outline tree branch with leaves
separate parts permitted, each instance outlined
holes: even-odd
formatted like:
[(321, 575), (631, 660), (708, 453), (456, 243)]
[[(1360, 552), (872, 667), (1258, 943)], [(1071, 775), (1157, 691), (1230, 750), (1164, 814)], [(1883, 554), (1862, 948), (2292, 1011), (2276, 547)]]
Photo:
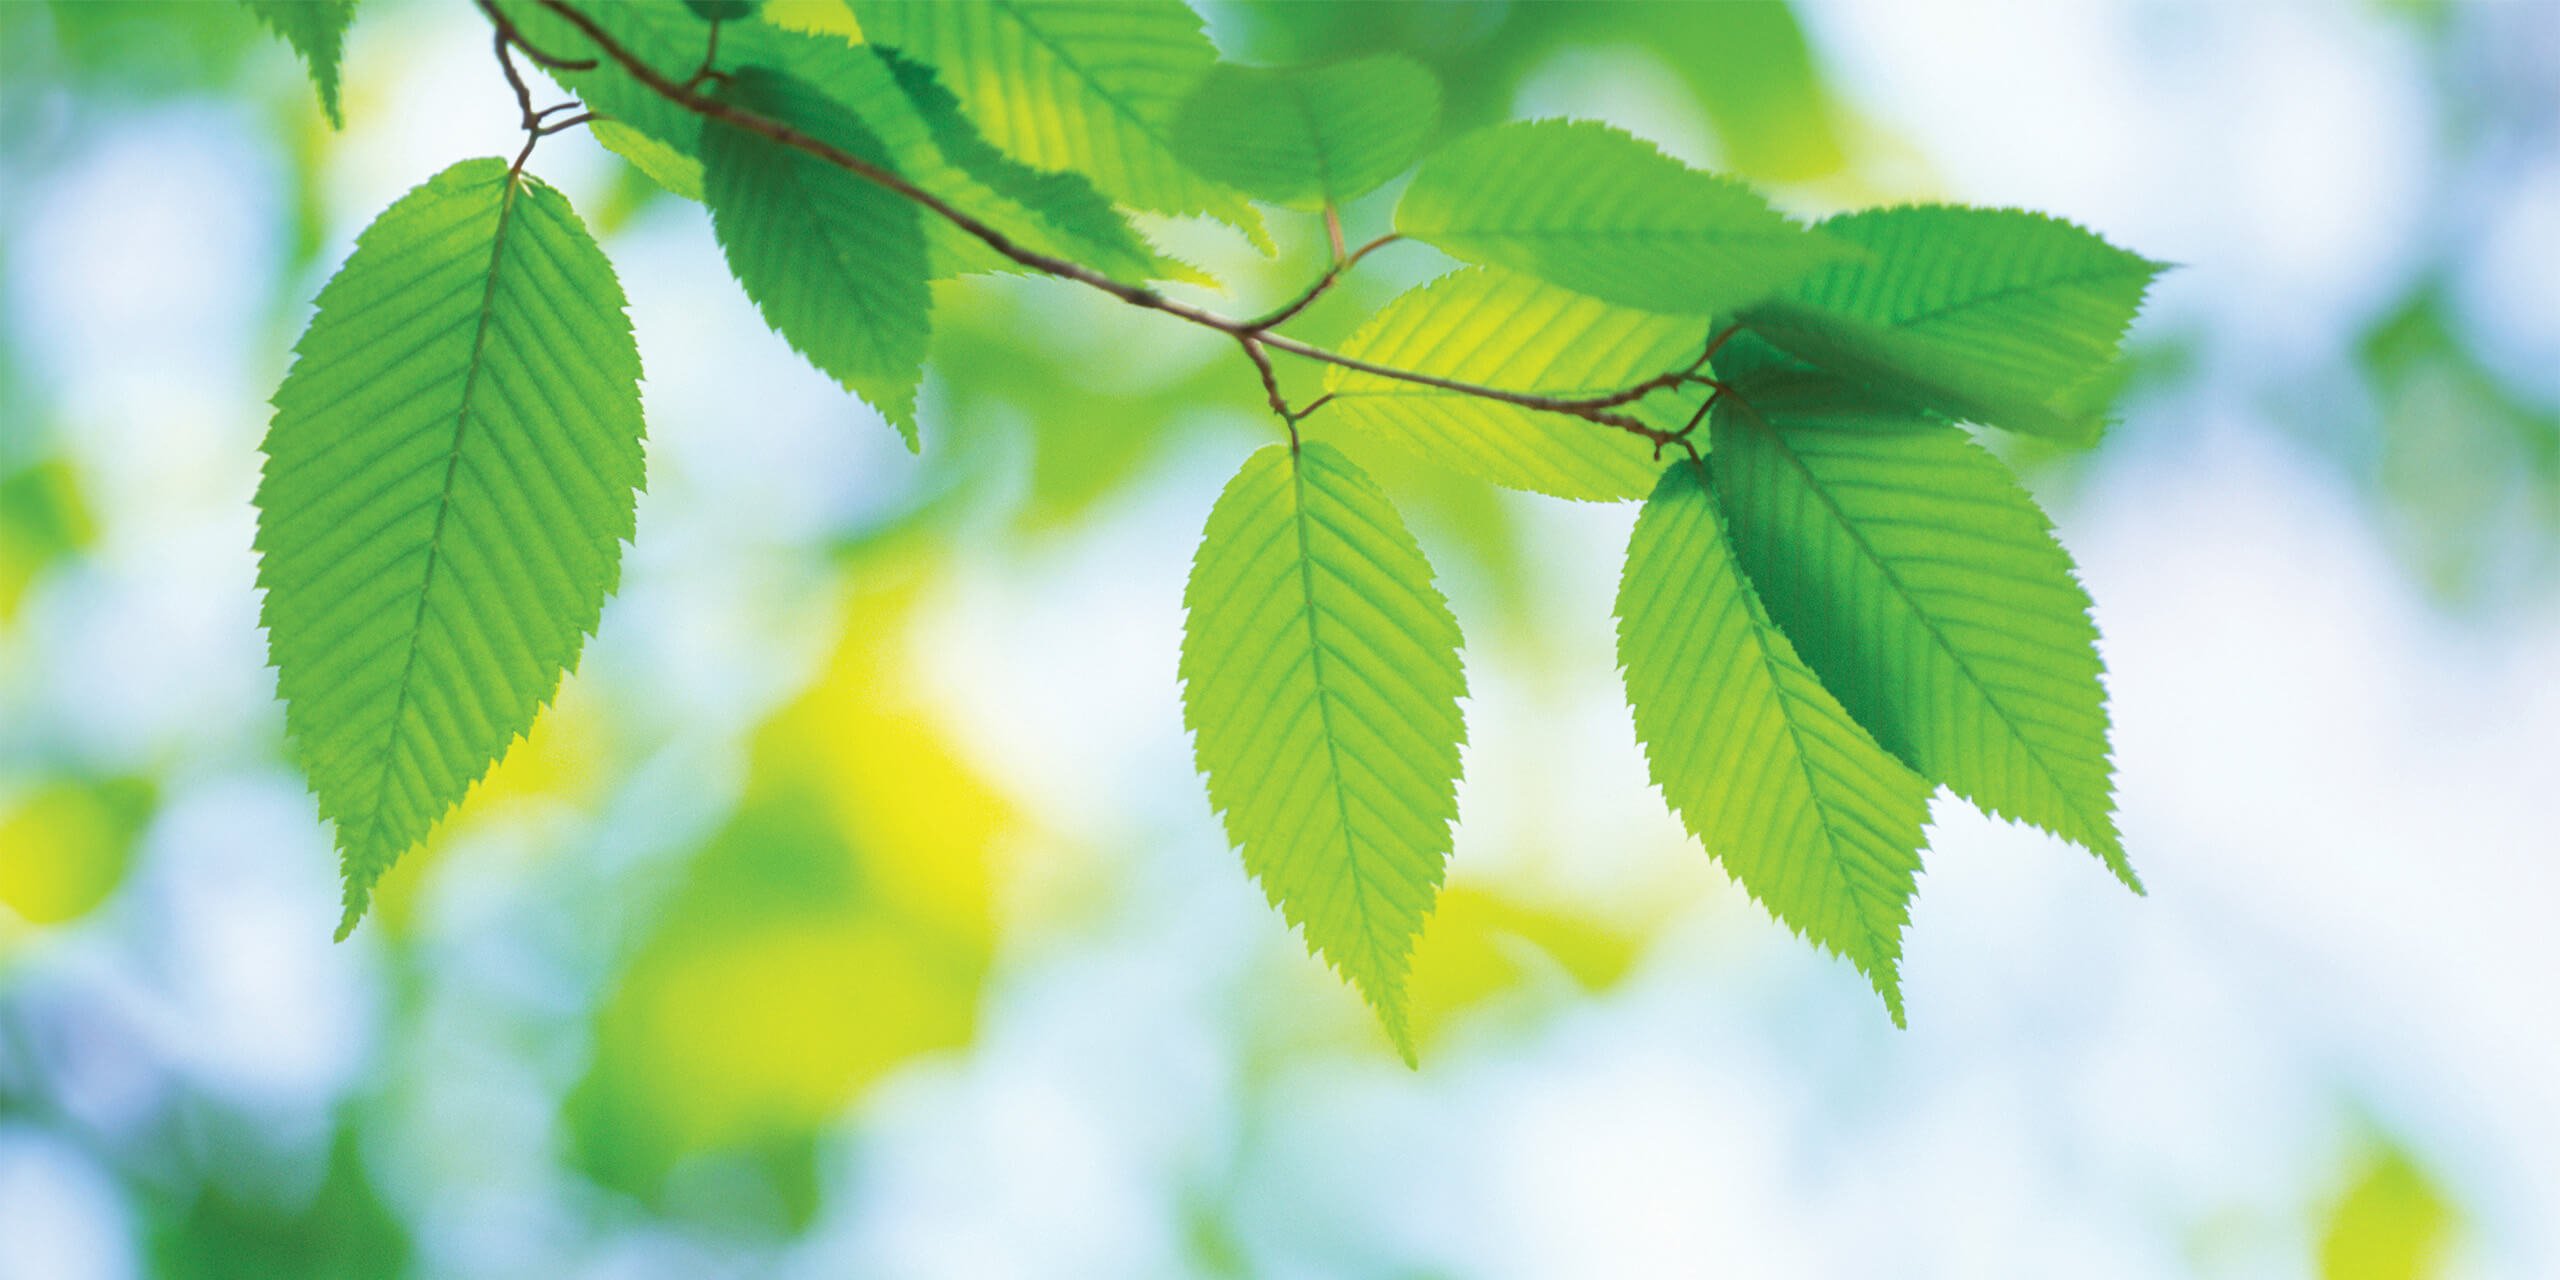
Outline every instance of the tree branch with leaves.
[[(1497, 485), (1585, 501), (1644, 501), (1619, 579), (1619, 664), (1654, 781), (1692, 833), (1779, 920), (1858, 967), (1902, 1020), (1897, 964), (1934, 789), (2081, 843), (2138, 891), (2115, 826), (2105, 698), (2089, 601), (2042, 511), (1964, 424), (2087, 443), (2104, 425), (2121, 340), (2159, 266), (2064, 221), (2021, 211), (1909, 205), (1799, 223), (1738, 182), (1688, 167), (1628, 133), (1586, 120), (1511, 122), (1436, 144), (1439, 87), (1420, 65), (1390, 55), (1291, 69), (1225, 64), (1181, 0), (1092, 5), (856, 0), (810, 30), (782, 26), (750, 0), (479, 0), (524, 136), (517, 157), (460, 162), (386, 209), (327, 286), (278, 395), (257, 502), (263, 615), (297, 758), (338, 838), (351, 930), (380, 874), (458, 804), (554, 695), (615, 586), (643, 472), (638, 351), (610, 263), (565, 200), (526, 169), (541, 138), (582, 124), (667, 189), (704, 203), (733, 275), (776, 333), (919, 445), (916, 394), (932, 350), (932, 280), (991, 272), (1055, 277), (1234, 340), (1286, 439), (1252, 456), (1214, 505), (1188, 581), (1180, 680), (1208, 796), (1271, 902), (1369, 1002), (1406, 1058), (1406, 969), (1453, 852), (1465, 688), (1461, 630), (1393, 501), (1344, 450), (1300, 435), (1320, 410), (1350, 440), (1403, 449)], [(1131, 214), (1214, 217), (1268, 248), (1264, 211), (1320, 218), (1331, 252), (1315, 281), (1271, 309), (1237, 319), (1167, 291), (1211, 282), (1150, 244)], [(1427, 244), (1463, 265), (1392, 300), (1337, 350), (1283, 331), (1374, 252)], [(352, 5), (329, 6), (335, 29), (277, 25), (306, 57), (335, 118), (336, 53)], [(1348, 248), (1344, 208), (1401, 178), (1390, 231)], [(1274, 358), (1321, 366), (1322, 392), (1292, 406)], [(575, 99), (538, 110), (516, 56), (546, 69)]]

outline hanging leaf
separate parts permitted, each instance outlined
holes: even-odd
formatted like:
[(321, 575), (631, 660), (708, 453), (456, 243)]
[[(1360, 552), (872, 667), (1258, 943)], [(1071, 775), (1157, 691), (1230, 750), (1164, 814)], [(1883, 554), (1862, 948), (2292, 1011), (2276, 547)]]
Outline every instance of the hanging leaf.
[(340, 90), (340, 69), (345, 34), (354, 16), (355, 0), (241, 0), (244, 5), (264, 24), (288, 42), (305, 64), (332, 127), (343, 127)]
[[(915, 205), (882, 185), (746, 130), (715, 120), (704, 132), (705, 189), (716, 235), (736, 277), (772, 328), (821, 369), (881, 412), (916, 449), (915, 399), (930, 338), (930, 295), (926, 286), (925, 244)], [(881, 142), (851, 113), (790, 76), (750, 68), (733, 76), (720, 90), (723, 100), (783, 123), (885, 169), (890, 163)]]
[(1952, 425), (1916, 417), (1827, 376), (1779, 373), (1745, 380), (1717, 408), (1713, 433), (1715, 472), (1738, 555), (1770, 612), (1838, 700), (1883, 744), (1919, 772), (1994, 813), (2032, 823), (2092, 849), (2125, 884), (2140, 891), (2113, 822), (2112, 768), (2091, 603), (2042, 512), (2002, 465)]
[(313, 320), (277, 395), (257, 499), (262, 611), (296, 756), (336, 834), (347, 881), (342, 937), (364, 913), (374, 881), (437, 822), (531, 724), (576, 659), (616, 581), (643, 471), (638, 358), (618, 280), (564, 198), (493, 158), (459, 163), (397, 201), (361, 235), (347, 263), (321, 292)]
[(1428, 561), (1382, 492), (1342, 454), (1320, 443), (1297, 450), (1275, 444), (1253, 455), (1214, 506), (1185, 593), (1187, 616), (1181, 663), (1186, 718), (1210, 795), (1251, 874), (1309, 944), (1361, 991), (1408, 1062), (1413, 1058), (1404, 991), (1411, 951), (1444, 877), (1464, 730), (1457, 704), (1464, 691), (1457, 626), (1435, 585)]
[(1691, 465), (1668, 470), (1638, 516), (1617, 601), (1619, 657), (1636, 726), (1654, 781), (1685, 825), (1745, 890), (1797, 933), (1849, 959), (1872, 982), (1898, 1026), (1905, 1020), (1897, 968), (1917, 872), (1930, 786), (1877, 745), (1828, 691), (1765, 612), (1733, 554), (1712, 494)]

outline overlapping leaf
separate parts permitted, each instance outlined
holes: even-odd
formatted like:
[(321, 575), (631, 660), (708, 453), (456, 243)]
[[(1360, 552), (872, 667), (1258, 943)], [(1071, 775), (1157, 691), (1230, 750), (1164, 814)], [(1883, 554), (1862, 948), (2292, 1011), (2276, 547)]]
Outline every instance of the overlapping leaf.
[(1873, 741), (1823, 685), (1763, 609), (1731, 548), (1712, 493), (1691, 465), (1666, 471), (1634, 527), (1618, 599), (1619, 657), (1636, 726), (1655, 782), (1683, 821), (1734, 878), (1781, 921), (1854, 963), (1872, 982), (1898, 1024), (1904, 1019), (1897, 971), (1931, 787)]
[(1745, 185), (1687, 167), (1639, 138), (1595, 121), (1546, 120), (1498, 125), (1455, 141), (1428, 161), (1399, 200), (1395, 227), (1467, 261), (1512, 268), (1612, 303), (1670, 313), (1723, 313), (1768, 296), (1846, 251), (1783, 216)]
[(344, 36), (353, 19), (355, 0), (242, 0), (243, 4), (264, 24), (286, 40), (304, 61), (332, 126), (343, 126), (339, 80)]
[(1438, 892), (1449, 847), (1463, 726), (1457, 704), (1464, 691), (1458, 631), (1419, 548), (1383, 494), (1339, 452), (1312, 441), (1298, 451), (1277, 444), (1253, 456), (1213, 508), (1188, 584), (1181, 668), (1186, 717), (1211, 797), (1253, 875), (1307, 942), (1361, 991), (1409, 1061), (1412, 1056), (1404, 992), (1411, 949)]
[(2114, 391), (2113, 365), (2120, 341), (2161, 267), (2064, 220), (2018, 210), (1913, 205), (1841, 215), (1819, 225), (1823, 233), (1864, 253), (1828, 266), (1787, 292), (1742, 313), (1755, 331), (1795, 355), (1945, 416), (2081, 443), (2096, 439)]
[[(1468, 268), (1439, 278), (1396, 299), (1343, 346), (1345, 354), (1365, 361), (1452, 380), (1563, 399), (1612, 393), (1695, 359), (1706, 340), (1704, 320), (1622, 308), (1524, 275), (1492, 268)], [(1624, 500), (1649, 494), (1662, 469), (1647, 439), (1590, 421), (1338, 366), (1327, 371), (1329, 427), (1400, 446), (1498, 484), (1577, 500)]]
[(335, 832), (347, 876), (345, 930), (361, 916), (376, 878), (454, 805), (535, 718), (579, 653), (615, 583), (643, 472), (637, 352), (613, 271), (562, 197), (493, 158), (458, 163), (393, 204), (361, 236), (348, 262), (323, 290), (291, 371), (278, 391), (257, 500), (263, 616), (297, 758)]
[[(915, 398), (931, 333), (925, 244), (915, 205), (885, 187), (742, 128), (715, 121), (704, 126), (705, 190), (716, 234), (736, 278), (770, 325), (813, 363), (879, 410), (916, 446)], [(753, 68), (735, 74), (721, 89), (722, 97), (884, 168), (890, 163), (881, 142), (848, 110), (787, 75)]]
[(1743, 381), (1717, 408), (1713, 436), (1715, 471), (1737, 553), (1769, 611), (1831, 692), (1882, 744), (1929, 778), (1998, 814), (2033, 823), (2089, 847), (2128, 885), (2140, 889), (2115, 831), (2106, 715), (2089, 600), (2043, 514), (2002, 465), (1951, 425), (1918, 417), (1824, 375), (1775, 372)]
[(1436, 126), (1439, 108), (1438, 83), (1427, 68), (1401, 55), (1380, 55), (1316, 67), (1271, 69), (1222, 64), (1213, 69), (1183, 106), (1172, 136), (1177, 155), (1198, 172), (1262, 200), (1307, 209), (1340, 204), (1371, 191), (1412, 164)]
[(930, 63), (991, 143), (1038, 169), (1081, 172), (1115, 200), (1143, 209), (1176, 215), (1208, 213), (1261, 238), (1261, 220), (1240, 197), (1183, 166), (1170, 145), (1175, 113), (1217, 59), (1196, 14), (1178, 0), (1129, 0), (1111, 4), (1026, 2), (1021, 0), (946, 3), (939, 0), (858, 0), (853, 7), (868, 38)]

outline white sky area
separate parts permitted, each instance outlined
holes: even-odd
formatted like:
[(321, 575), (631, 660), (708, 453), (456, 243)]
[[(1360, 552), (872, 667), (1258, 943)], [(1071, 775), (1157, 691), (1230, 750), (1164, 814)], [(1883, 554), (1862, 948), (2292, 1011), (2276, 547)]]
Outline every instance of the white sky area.
[[(1180, 1275), (1186, 1198), (1215, 1197), (1264, 1275), (1318, 1277), (1385, 1262), (1465, 1276), (2308, 1276), (2308, 1220), (2370, 1128), (2404, 1143), (2464, 1206), (2463, 1276), (2560, 1275), (2560, 1042), (2547, 941), (2560, 896), (2560, 606), (2548, 601), (2461, 623), (2435, 612), (2333, 473), (2256, 415), (2253, 373), (2322, 366), (2416, 270), (2444, 162), (2419, 52), (2401, 29), (2350, 4), (1869, 3), (1811, 5), (1816, 42), (1854, 107), (1928, 160), (1910, 179), (1952, 199), (2046, 207), (2177, 263), (2153, 317), (2201, 335), (2197, 383), (2138, 401), (2082, 487), (2053, 497), (2106, 635), (2126, 844), (2151, 896), (2127, 896), (2087, 855), (1941, 799), (1905, 966), (1911, 1030), (1894, 1032), (1856, 975), (1800, 945), (1724, 884), (1647, 789), (1608, 659), (1606, 605), (1630, 511), (1541, 505), (1532, 516), (1556, 624), (1547, 651), (1476, 650), (1458, 876), (1531, 880), (1583, 901), (1703, 894), (1624, 987), (1455, 1035), (1412, 1074), (1367, 1039), (1263, 1081), (1237, 1070), (1256, 1016), (1362, 1017), (1283, 933), (1226, 849), (1191, 773), (1172, 674), (1190, 540), (1241, 448), (1211, 429), (1107, 517), (1028, 561), (977, 561), (931, 620), (936, 680), (975, 749), (1058, 837), (1126, 863), (1129, 902), (1106, 922), (1008, 956), (974, 1053), (921, 1065), (865, 1100), (829, 1148), (829, 1216), (776, 1268), (781, 1275)], [(113, 519), (101, 554), (39, 598), (31, 627), (0, 645), (0, 703), (54, 724), (86, 760), (172, 766), (168, 808), (110, 921), (14, 959), (20, 1001), (86, 1008), (104, 1030), (50, 1064), (82, 1124), (129, 1132), (178, 1078), (260, 1117), (284, 1167), (317, 1173), (336, 1096), (381, 1085), (395, 1094), (372, 1160), (437, 1274), (668, 1277), (709, 1274), (705, 1245), (657, 1228), (588, 1234), (589, 1195), (554, 1173), (555, 1099), (578, 1065), (521, 1056), (526, 1025), (564, 1016), (543, 897), (607, 884), (458, 853), (430, 907), (429, 959), (451, 958), (412, 1037), (390, 1045), (374, 941), (333, 948), (334, 862), (297, 781), (268, 758), (276, 728), (247, 552), (263, 395), (282, 370), (264, 295), (283, 173), (259, 117), (184, 103), (119, 119), (40, 191), (16, 196), (4, 313)], [(824, 648), (824, 577), (807, 550), (847, 505), (895, 491), (896, 441), (768, 334), (725, 276), (698, 211), (669, 204), (613, 241), (648, 367), (652, 483), (627, 581), (580, 678), (652, 702), (641, 721), (700, 728), (624, 786), (628, 801), (735, 765), (734, 742)], [(477, 26), (386, 5), (353, 45), (354, 134), (327, 175), (331, 266), (370, 213), (449, 162), (515, 144)], [(138, 1275), (130, 1207), (91, 1155), (43, 1131), (0, 1126), (0, 1278)], [(2495, 358), (2560, 397), (2560, 157), (2488, 186), (2465, 300)], [(1685, 151), (1712, 145), (1636, 73), (1568, 67), (1531, 83), (1530, 108), (1602, 110)], [(568, 136), (545, 142), (535, 166), (584, 204), (602, 189), (602, 153)]]

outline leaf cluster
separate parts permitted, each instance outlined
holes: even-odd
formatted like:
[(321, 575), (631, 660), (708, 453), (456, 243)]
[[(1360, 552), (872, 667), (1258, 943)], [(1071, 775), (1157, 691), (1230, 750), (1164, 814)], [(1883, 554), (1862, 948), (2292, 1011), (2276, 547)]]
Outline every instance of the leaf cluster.
[[(917, 391), (933, 346), (934, 281), (983, 272), (1054, 276), (1235, 341), (1284, 439), (1250, 457), (1213, 505), (1188, 581), (1180, 680), (1207, 794), (1273, 905), (1368, 1001), (1407, 1058), (1406, 975), (1452, 856), (1464, 732), (1463, 637), (1418, 540), (1354, 455), (1374, 441), (1503, 487), (1592, 502), (1643, 501), (1618, 577), (1618, 660), (1652, 777), (1689, 831), (1778, 920), (1858, 967), (1902, 1020), (1897, 968), (1935, 788), (2082, 844), (2138, 889), (2116, 828), (2105, 698), (2090, 602), (2042, 511), (1967, 425), (2086, 443), (2103, 427), (2122, 338), (2159, 266), (2064, 221), (2023, 211), (1919, 205), (1799, 222), (1738, 181), (1689, 167), (1635, 136), (1588, 120), (1515, 121), (1440, 140), (1440, 86), (1423, 66), (1389, 55), (1278, 69), (1227, 64), (1180, 0), (1097, 5), (909, 0), (483, 0), (527, 136), (517, 160), (463, 160), (385, 210), (326, 289), (276, 401), (258, 507), (264, 614), (297, 757), (344, 854), (350, 927), (377, 876), (466, 796), (558, 688), (613, 589), (643, 473), (638, 354), (610, 263), (564, 200), (525, 169), (538, 139), (578, 121), (667, 190), (702, 203), (737, 283), (780, 337), (918, 444)], [(1333, 257), (1305, 294), (1251, 320), (1171, 298), (1160, 282), (1206, 282), (1150, 243), (1134, 215), (1208, 216), (1266, 244), (1265, 208), (1322, 217)], [(1293, 337), (1288, 323), (1373, 250), (1422, 241), (1462, 264), (1387, 304), (1337, 350)], [(334, 119), (346, 6), (252, 4), (303, 51)], [(1389, 233), (1354, 251), (1341, 238), (1351, 203), (1396, 183)], [(543, 65), (577, 100), (537, 111), (515, 59)], [(1274, 358), (1322, 364), (1322, 395), (1291, 404)], [(1349, 450), (1301, 436), (1316, 413)]]

